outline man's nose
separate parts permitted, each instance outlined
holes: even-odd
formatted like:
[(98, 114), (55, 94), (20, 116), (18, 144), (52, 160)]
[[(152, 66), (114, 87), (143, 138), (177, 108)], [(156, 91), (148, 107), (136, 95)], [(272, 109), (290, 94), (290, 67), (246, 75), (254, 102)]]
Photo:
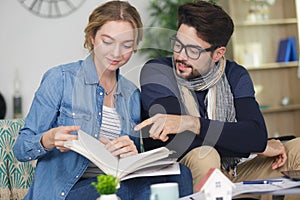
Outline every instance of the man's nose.
[(187, 51), (186, 53), (186, 48), (182, 48), (182, 49), (178, 54), (178, 56), (184, 60), (187, 60), (188, 58)]

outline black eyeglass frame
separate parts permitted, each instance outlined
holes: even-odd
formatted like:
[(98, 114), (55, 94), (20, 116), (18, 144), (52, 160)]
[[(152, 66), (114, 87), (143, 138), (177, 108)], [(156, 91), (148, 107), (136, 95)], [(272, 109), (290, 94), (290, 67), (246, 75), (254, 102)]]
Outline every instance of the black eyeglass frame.
[[(171, 42), (173, 42), (171, 41), (178, 42), (181, 46), (181, 47), (179, 51), (175, 51), (174, 49), (175, 42), (174, 44), (174, 45), (170, 47), (172, 48), (173, 52), (178, 53), (182, 52), (183, 48), (184, 49), (186, 54), (190, 59), (195, 60), (199, 59), (201, 54), (205, 52), (211, 52), (215, 50), (219, 46), (212, 46), (208, 48), (206, 48), (204, 49), (199, 46), (195, 45), (185, 45), (175, 36), (177, 35), (174, 35), (169, 38)], [(197, 58), (190, 57), (190, 56), (187, 50), (188, 47), (191, 47), (196, 49), (199, 50), (199, 54), (198, 54)]]

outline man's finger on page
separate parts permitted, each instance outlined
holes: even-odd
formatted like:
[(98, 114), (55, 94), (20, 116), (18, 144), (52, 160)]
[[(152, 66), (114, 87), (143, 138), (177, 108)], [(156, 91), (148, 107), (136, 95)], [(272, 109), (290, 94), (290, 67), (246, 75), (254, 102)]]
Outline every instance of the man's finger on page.
[(149, 118), (145, 120), (139, 124), (134, 127), (134, 130), (137, 131), (138, 131), (147, 126), (153, 123), (153, 122), (152, 118)]

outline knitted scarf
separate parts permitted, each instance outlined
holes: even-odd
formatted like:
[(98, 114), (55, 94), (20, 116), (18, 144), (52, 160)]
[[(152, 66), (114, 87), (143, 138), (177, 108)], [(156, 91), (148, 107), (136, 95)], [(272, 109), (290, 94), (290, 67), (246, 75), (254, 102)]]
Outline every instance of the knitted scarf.
[[(205, 98), (205, 105), (207, 110), (208, 118), (212, 120), (216, 120), (222, 122), (232, 122), (236, 121), (236, 117), (232, 93), (225, 73), (226, 61), (224, 56), (220, 60), (207, 74), (188, 80), (182, 78), (177, 75), (175, 67), (173, 65), (174, 72), (178, 85), (182, 101), (187, 113), (193, 116), (200, 117), (199, 108), (197, 98), (194, 93), (194, 91), (203, 91), (208, 89), (208, 92)], [(202, 145), (214, 146), (217, 142), (221, 133), (223, 125), (219, 128), (209, 127), (206, 138), (204, 140)], [(234, 176), (236, 176), (235, 170), (240, 158), (234, 157), (222, 157), (221, 160), (222, 167), (228, 172), (233, 170)]]

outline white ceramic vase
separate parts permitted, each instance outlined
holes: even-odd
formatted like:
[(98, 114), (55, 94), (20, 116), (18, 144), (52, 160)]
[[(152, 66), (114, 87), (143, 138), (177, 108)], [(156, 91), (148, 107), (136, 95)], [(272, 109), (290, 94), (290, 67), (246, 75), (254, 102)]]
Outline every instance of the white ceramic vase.
[(120, 198), (115, 194), (110, 194), (108, 195), (102, 195), (95, 200), (120, 200)]

